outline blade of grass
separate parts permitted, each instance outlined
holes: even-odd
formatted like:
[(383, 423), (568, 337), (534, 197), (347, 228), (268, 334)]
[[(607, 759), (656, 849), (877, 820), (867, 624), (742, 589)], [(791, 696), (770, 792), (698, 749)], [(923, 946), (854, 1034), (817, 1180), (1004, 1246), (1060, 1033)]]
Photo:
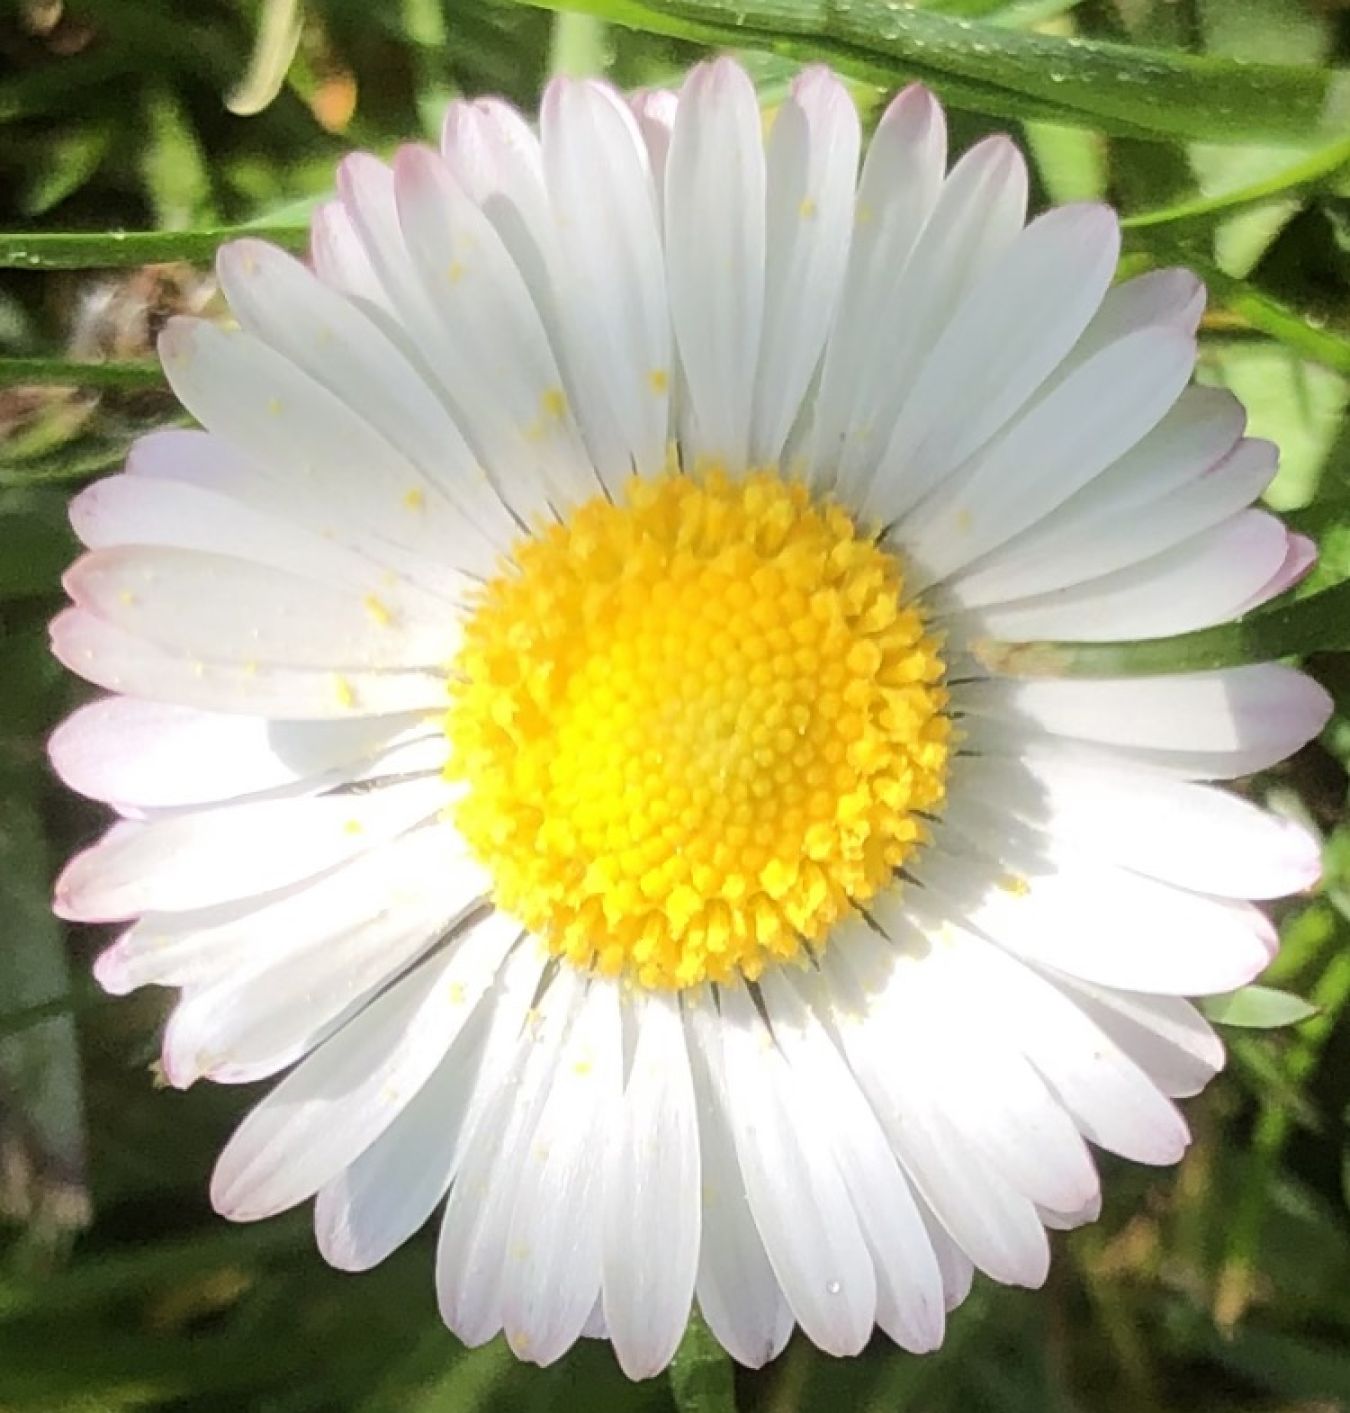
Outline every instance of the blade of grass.
[(1126, 643), (1058, 642), (1009, 643), (986, 640), (973, 646), (974, 655), (986, 667), (1003, 675), (1101, 677), (1168, 674), (1210, 670), (1318, 652), (1350, 650), (1350, 579), (1282, 607), (1259, 612), (1237, 622), (1185, 634)]
[(1226, 215), (1250, 206), (1258, 205), (1295, 191), (1317, 186), (1350, 168), (1350, 138), (1329, 145), (1270, 177), (1234, 190), (1209, 197), (1198, 198), (1122, 217), (1121, 224), (1124, 229), (1142, 229), (1200, 219), (1212, 215)]
[(293, 251), (304, 248), (308, 237), (307, 225), (288, 223), (176, 231), (143, 231), (0, 233), (0, 268), (33, 270), (127, 268), (148, 264), (181, 261), (209, 264), (220, 244), (246, 235), (267, 239)]
[(714, 45), (767, 48), (805, 61), (827, 59), (846, 72), (887, 84), (903, 78), (926, 78), (958, 105), (1019, 117), (1041, 117), (1140, 135), (1220, 141), (1304, 142), (1318, 133), (1342, 130), (1350, 102), (1350, 73), (1311, 67), (1265, 64), (1020, 31), (919, 9), (890, 0), (671, 0), (659, 5), (638, 0), (517, 0), (541, 8), (584, 12), (621, 25)]
[(167, 386), (159, 363), (148, 361), (95, 363), (61, 358), (0, 358), (0, 387), (51, 385), (70, 385), (103, 390), (134, 391)]

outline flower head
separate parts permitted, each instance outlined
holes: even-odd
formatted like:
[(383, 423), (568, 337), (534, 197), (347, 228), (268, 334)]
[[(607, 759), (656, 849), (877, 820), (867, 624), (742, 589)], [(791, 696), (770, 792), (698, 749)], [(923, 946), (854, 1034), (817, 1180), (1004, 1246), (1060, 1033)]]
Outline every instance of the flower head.
[(254, 240), (224, 248), (219, 273), (239, 328), (175, 320), (160, 347), (173, 388), (205, 430), (155, 432), (73, 509), (85, 545), (53, 636), (61, 660), (113, 694), (75, 713), (51, 742), (56, 769), (122, 818), (61, 876), (56, 905), (69, 918), (130, 923), (96, 968), (112, 992), (153, 982), (182, 990), (163, 1043), (171, 1083), (287, 1075), (243, 1122), (218, 1162), (211, 1195), (226, 1216), (259, 1219), (314, 1197), (319, 1247), (339, 1267), (368, 1268), (413, 1234), (444, 1200), (437, 1275), (443, 1317), (469, 1343), (503, 1332), (521, 1357), (550, 1363), (584, 1333), (605, 1335), (635, 1377), (665, 1366), (696, 1302), (717, 1338), (744, 1364), (773, 1358), (795, 1324), (831, 1353), (857, 1352), (877, 1325), (909, 1350), (934, 1349), (975, 1271), (1034, 1286), (1048, 1269), (1047, 1229), (1092, 1220), (1100, 1198), (1089, 1143), (1148, 1164), (1175, 1162), (1188, 1139), (1173, 1098), (1195, 1093), (1222, 1064), (1222, 1046), (1186, 997), (1240, 987), (1265, 967), (1276, 938), (1252, 901), (1305, 888), (1319, 869), (1310, 837), (1213, 784), (1274, 764), (1321, 728), (1328, 702), (1309, 679), (1278, 665), (1117, 682), (1000, 676), (989, 640), (1130, 640), (1225, 622), (1290, 585), (1309, 565), (1309, 546), (1253, 504), (1276, 466), (1228, 394), (1190, 386), (1203, 291), (1182, 271), (1115, 284), (1118, 225), (1103, 206), (1068, 206), (1026, 224), (1023, 159), (1005, 138), (983, 141), (948, 168), (942, 111), (923, 88), (906, 89), (883, 116), (858, 175), (859, 120), (842, 85), (822, 68), (803, 72), (765, 137), (749, 78), (724, 59), (695, 68), (678, 98), (559, 79), (544, 96), (539, 133), (495, 100), (453, 105), (441, 150), (349, 159), (315, 225), (309, 266)]

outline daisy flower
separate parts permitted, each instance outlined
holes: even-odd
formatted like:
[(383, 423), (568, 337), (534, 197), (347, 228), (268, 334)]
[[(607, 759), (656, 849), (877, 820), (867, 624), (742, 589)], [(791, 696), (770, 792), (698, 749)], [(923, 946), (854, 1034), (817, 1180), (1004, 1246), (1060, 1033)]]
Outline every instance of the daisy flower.
[(975, 1272), (1030, 1287), (1047, 1275), (1047, 1230), (1091, 1221), (1100, 1203), (1091, 1145), (1149, 1164), (1175, 1163), (1188, 1141), (1174, 1098), (1196, 1093), (1222, 1064), (1222, 1046), (1187, 997), (1236, 989), (1267, 965), (1277, 937), (1253, 901), (1307, 888), (1319, 871), (1312, 838), (1215, 784), (1273, 765), (1319, 731), (1329, 704), (1314, 682), (1278, 664), (1131, 681), (1000, 676), (989, 643), (1168, 635), (1232, 619), (1295, 582), (1312, 550), (1253, 503), (1277, 465), (1228, 393), (1190, 385), (1203, 290), (1188, 273), (1166, 270), (1116, 285), (1118, 223), (1105, 206), (1066, 206), (1027, 223), (1024, 159), (1000, 136), (948, 163), (942, 109), (917, 86), (887, 108), (860, 167), (860, 119), (836, 77), (804, 71), (766, 133), (747, 74), (722, 59), (694, 69), (681, 91), (624, 98), (602, 82), (558, 80), (545, 93), (537, 132), (500, 101), (455, 103), (440, 148), (348, 158), (304, 264), (255, 239), (222, 250), (218, 273), (238, 327), (175, 319), (160, 340), (168, 380), (203, 429), (153, 432), (72, 510), (83, 544), (53, 636), (61, 661), (111, 694), (76, 712), (50, 744), (58, 773), (120, 818), (58, 881), (62, 917), (129, 925), (96, 963), (105, 988), (179, 987), (162, 1058), (172, 1085), (282, 1078), (228, 1141), (210, 1187), (220, 1213), (254, 1221), (312, 1199), (321, 1253), (346, 1270), (374, 1265), (442, 1208), (435, 1276), (444, 1321), (470, 1345), (503, 1333), (518, 1356), (547, 1365), (583, 1334), (608, 1338), (630, 1376), (666, 1366), (696, 1305), (720, 1343), (747, 1366), (774, 1358), (796, 1325), (830, 1353), (856, 1353), (878, 1327), (907, 1350), (933, 1350)]

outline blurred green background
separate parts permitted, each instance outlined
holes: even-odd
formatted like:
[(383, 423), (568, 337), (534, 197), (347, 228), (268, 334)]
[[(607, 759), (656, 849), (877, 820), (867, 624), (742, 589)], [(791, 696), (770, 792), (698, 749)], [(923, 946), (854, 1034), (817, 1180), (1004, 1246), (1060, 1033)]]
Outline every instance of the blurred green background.
[[(1284, 464), (1269, 500), (1320, 542), (1323, 562), (1304, 594), (1350, 577), (1350, 7), (1345, 0), (940, 0), (916, 8), (874, 0), (585, 0), (582, 15), (498, 0), (12, 0), (0, 9), (0, 230), (0, 304), (0, 1413), (152, 1409), (391, 1413), (495, 1409), (724, 1409), (715, 1369), (632, 1387), (602, 1345), (585, 1344), (550, 1371), (518, 1367), (500, 1344), (467, 1352), (438, 1324), (429, 1231), (369, 1276), (333, 1273), (312, 1249), (305, 1211), (252, 1228), (231, 1228), (208, 1211), (205, 1183), (216, 1151), (253, 1094), (208, 1086), (183, 1095), (157, 1085), (154, 1059), (168, 993), (110, 1001), (93, 988), (88, 962), (105, 937), (51, 920), (46, 901), (55, 863), (101, 828), (99, 813), (61, 793), (44, 763), (45, 734), (86, 693), (45, 656), (45, 625), (60, 603), (58, 576), (74, 552), (63, 507), (78, 484), (115, 468), (137, 432), (179, 415), (150, 362), (155, 331), (170, 311), (216, 309), (209, 255), (222, 228), (254, 222), (298, 246), (307, 202), (324, 193), (341, 152), (433, 135), (448, 97), (492, 91), (530, 107), (551, 71), (606, 72), (625, 87), (669, 82), (710, 45), (741, 50), (771, 108), (799, 61), (824, 57), (845, 69), (867, 116), (907, 77), (924, 77), (947, 99), (958, 148), (991, 129), (1012, 129), (1032, 155), (1036, 204), (1106, 196), (1127, 216), (1126, 268), (1188, 262), (1211, 281), (1200, 376), (1232, 386), (1250, 407), (1252, 432), (1281, 442)], [(916, 1360), (878, 1339), (859, 1360), (831, 1362), (797, 1339), (771, 1369), (735, 1375), (740, 1409), (1168, 1413), (1328, 1413), (1350, 1407), (1350, 830), (1344, 822), (1350, 747), (1350, 655), (1320, 650), (1307, 661), (1341, 707), (1323, 739), (1247, 789), (1326, 836), (1328, 868), (1322, 889), (1279, 908), (1285, 949), (1267, 981), (1312, 1003), (1256, 997), (1230, 1010), (1231, 1068), (1189, 1111), (1196, 1143), (1180, 1171), (1152, 1172), (1105, 1160), (1107, 1204), (1100, 1224), (1058, 1240), (1048, 1289), (1014, 1293), (979, 1280), (940, 1354)], [(44, 230), (87, 233), (65, 244), (28, 238)], [(117, 229), (164, 233), (141, 242), (110, 238)], [(1345, 648), (1345, 623), (1316, 642)]]

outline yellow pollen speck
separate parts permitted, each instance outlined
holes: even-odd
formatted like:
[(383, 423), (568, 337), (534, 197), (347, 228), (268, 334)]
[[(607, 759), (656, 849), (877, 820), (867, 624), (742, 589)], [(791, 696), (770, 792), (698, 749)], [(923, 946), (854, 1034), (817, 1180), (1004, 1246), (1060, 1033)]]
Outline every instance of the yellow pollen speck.
[(118, 598), (121, 603), (126, 606), (133, 606), (137, 601), (137, 596), (131, 590), (123, 590), (118, 593)]
[(562, 389), (557, 387), (550, 387), (541, 394), (540, 404), (543, 414), (554, 419), (560, 419), (565, 415), (567, 408), (567, 402), (566, 397)]
[(402, 498), (402, 503), (408, 510), (421, 510), (425, 504), (425, 494), (421, 488), (414, 487), (406, 491)]
[(870, 224), (874, 219), (874, 213), (871, 207), (865, 204), (859, 203), (855, 212), (855, 223), (860, 226)]
[(813, 219), (817, 214), (818, 208), (817, 203), (814, 198), (808, 196), (803, 199), (799, 206), (799, 215), (802, 219), (807, 220)]
[(345, 821), (343, 826), (344, 832), (350, 835), (357, 835), (363, 832), (363, 826), (360, 820), (352, 817)]
[(956, 513), (954, 518), (956, 529), (962, 533), (968, 533), (973, 524), (973, 515), (971, 509), (962, 506)]
[(647, 376), (648, 385), (653, 393), (659, 396), (667, 393), (669, 385), (669, 379), (668, 372), (664, 369), (652, 369)]
[(451, 285), (456, 284), (462, 279), (465, 272), (465, 267), (462, 261), (457, 259), (451, 261), (446, 270), (446, 276), (447, 280)]
[(267, 403), (267, 411), (272, 417), (280, 416), (283, 409), (282, 401), (276, 397), (271, 397)]
[(367, 594), (363, 600), (363, 605), (369, 617), (377, 624), (383, 627), (391, 626), (393, 619), (393, 614), (387, 605), (377, 596), (373, 594)]
[(1030, 884), (1026, 878), (1016, 874), (1003, 874), (998, 880), (997, 886), (1003, 891), (1015, 897), (1026, 897), (1030, 892)]
[(335, 674), (333, 680), (334, 694), (339, 705), (345, 708), (354, 708), (356, 700), (354, 689), (347, 678), (339, 674)]
[(259, 663), (255, 660), (249, 660), (244, 664), (243, 669), (244, 675), (248, 677), (254, 677), (258, 674), (259, 668)]
[(856, 527), (846, 512), (771, 471), (757, 471), (736, 482), (715, 468), (632, 483), (617, 504), (600, 496), (512, 549), (512, 566), (479, 588), (451, 676), (446, 777), (464, 788), (454, 818), (472, 851), (493, 877), (494, 901), (535, 933), (555, 957), (644, 987), (682, 988), (747, 976), (821, 948), (835, 924), (882, 889), (926, 836), (920, 816), (942, 807), (951, 734), (938, 643), (915, 608), (903, 604), (901, 564)]

